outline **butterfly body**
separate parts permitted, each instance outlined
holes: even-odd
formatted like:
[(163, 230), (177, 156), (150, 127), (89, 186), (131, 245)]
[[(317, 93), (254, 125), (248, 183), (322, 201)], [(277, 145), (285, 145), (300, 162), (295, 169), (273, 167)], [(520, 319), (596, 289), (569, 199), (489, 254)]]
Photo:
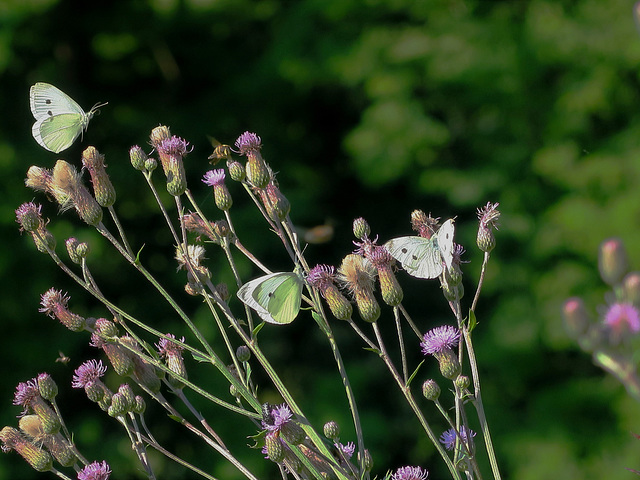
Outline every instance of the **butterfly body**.
[(301, 306), (302, 291), (304, 282), (301, 276), (295, 272), (281, 272), (267, 275), (250, 281), (244, 284), (237, 293), (238, 298), (249, 307), (256, 311), (264, 321), (274, 324), (289, 324), (296, 318)]
[(100, 105), (96, 105), (87, 113), (70, 97), (54, 86), (43, 82), (39, 82), (33, 85), (30, 90), (30, 105), (33, 116), (36, 120), (32, 128), (32, 134), (34, 138), (41, 146), (50, 151), (58, 153), (66, 149), (86, 130), (91, 119)]
[(388, 241), (385, 245), (390, 253), (402, 266), (409, 274), (417, 278), (429, 279), (438, 277), (443, 271), (445, 266), (451, 268), (453, 257), (454, 244), (453, 240), (455, 228), (453, 218), (444, 223), (440, 229), (429, 239), (417, 236), (409, 236), (396, 238)]

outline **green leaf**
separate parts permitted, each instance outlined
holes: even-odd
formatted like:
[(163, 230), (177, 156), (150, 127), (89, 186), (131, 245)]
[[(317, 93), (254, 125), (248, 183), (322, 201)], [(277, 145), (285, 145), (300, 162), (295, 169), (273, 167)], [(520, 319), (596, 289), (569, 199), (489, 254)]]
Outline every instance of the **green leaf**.
[(469, 333), (471, 333), (476, 326), (477, 324), (477, 320), (474, 311), (470, 310), (469, 312), (468, 323)]
[(425, 360), (424, 361), (423, 359), (410, 376), (407, 382), (407, 386), (409, 386), (411, 383), (413, 379), (424, 362)]

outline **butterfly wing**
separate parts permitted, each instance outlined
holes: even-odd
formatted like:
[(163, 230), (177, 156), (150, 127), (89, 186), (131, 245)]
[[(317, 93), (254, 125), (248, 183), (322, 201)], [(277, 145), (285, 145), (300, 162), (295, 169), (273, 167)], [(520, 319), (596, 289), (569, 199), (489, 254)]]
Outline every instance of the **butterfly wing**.
[(438, 277), (442, 273), (443, 269), (441, 255), (435, 240), (414, 236), (407, 236), (390, 240), (385, 245), (390, 253), (403, 267), (409, 274), (417, 278), (429, 279)]
[(265, 322), (276, 324), (287, 324), (292, 322), (296, 317), (300, 309), (303, 281), (294, 271), (267, 275), (251, 281), (242, 286), (237, 294), (241, 301), (256, 311)]
[(83, 119), (79, 114), (71, 113), (67, 113), (49, 117), (44, 117), (36, 121), (32, 128), (32, 135), (37, 142), (46, 149), (55, 153), (59, 153), (69, 147), (83, 131)]
[(56, 87), (47, 83), (40, 82), (33, 85), (30, 90), (30, 104), (32, 113), (36, 120), (38, 120), (44, 117), (49, 117), (69, 113), (73, 113), (85, 116), (87, 115), (77, 102)]
[(448, 269), (450, 269), (453, 261), (454, 241), (455, 226), (454, 219), (448, 219), (441, 227), (438, 231), (435, 236), (438, 248), (443, 259)]

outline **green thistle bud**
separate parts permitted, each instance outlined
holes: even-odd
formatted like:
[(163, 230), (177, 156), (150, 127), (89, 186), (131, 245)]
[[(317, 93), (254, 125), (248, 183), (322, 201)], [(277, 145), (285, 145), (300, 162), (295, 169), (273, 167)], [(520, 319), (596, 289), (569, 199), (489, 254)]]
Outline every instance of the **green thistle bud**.
[(128, 376), (132, 374), (134, 370), (134, 360), (131, 353), (120, 345), (109, 343), (105, 343), (102, 348), (115, 371), (122, 376)]
[(255, 151), (247, 154), (246, 175), (247, 180), (254, 186), (257, 188), (262, 189), (266, 188), (269, 183), (271, 176), (269, 170), (261, 156), (259, 151)]
[(262, 196), (263, 203), (271, 218), (276, 221), (284, 221), (289, 213), (291, 206), (287, 198), (282, 193), (278, 187), (273, 182), (268, 184)]
[(102, 398), (99, 402), (98, 400), (98, 405), (101, 410), (105, 412), (108, 412), (109, 408), (111, 405), (111, 401), (113, 396), (113, 392), (106, 392), (106, 390)]
[(70, 237), (65, 241), (65, 245), (67, 249), (67, 252), (71, 261), (77, 264), (81, 264), (82, 258), (77, 252), (77, 248), (80, 243), (76, 238)]
[(244, 181), (246, 177), (246, 172), (245, 168), (241, 163), (236, 160), (227, 161), (227, 165), (231, 179), (235, 181), (240, 182)]
[(143, 414), (146, 409), (146, 405), (145, 401), (143, 397), (139, 395), (138, 394), (135, 398), (135, 403), (132, 409), (133, 412), (140, 415)]
[(115, 203), (116, 197), (115, 189), (106, 171), (104, 160), (104, 155), (99, 154), (98, 150), (91, 146), (83, 150), (82, 157), (83, 166), (89, 171), (93, 186), (96, 201), (100, 206), (105, 207), (111, 206)]
[(58, 393), (58, 389), (57, 385), (50, 375), (46, 373), (42, 373), (37, 376), (38, 387), (41, 395), (44, 399), (51, 401), (54, 400)]
[(334, 421), (330, 421), (325, 423), (323, 429), (324, 435), (331, 440), (335, 442), (339, 440), (340, 430), (339, 425)]
[(30, 232), (37, 248), (41, 253), (49, 253), (47, 252), (55, 250), (56, 244), (56, 240), (52, 233), (47, 230), (43, 225), (35, 231)]
[(441, 393), (441, 390), (438, 384), (432, 379), (428, 379), (423, 383), (422, 388), (422, 394), (427, 400), (434, 401), (438, 399)]
[(187, 141), (176, 136), (165, 138), (155, 145), (167, 180), (167, 190), (171, 195), (176, 196), (182, 195), (187, 188), (186, 175), (184, 167), (183, 159), (191, 150)]
[(370, 227), (368, 223), (364, 218), (360, 217), (353, 221), (353, 232), (356, 238), (360, 240), (364, 240), (364, 239), (368, 238), (371, 232)]
[(129, 153), (130, 155), (130, 160), (132, 165), (135, 169), (140, 171), (145, 170), (145, 163), (148, 158), (146, 154), (140, 146), (136, 145), (131, 148)]
[(440, 371), (443, 376), (444, 377), (450, 380), (454, 380), (461, 372), (461, 367), (459, 363), (458, 359), (455, 353), (451, 349), (446, 349), (435, 356), (439, 360)]
[(281, 441), (278, 437), (271, 435), (267, 435), (265, 439), (267, 454), (270, 460), (276, 463), (280, 463), (284, 460), (285, 456), (285, 448)]
[(251, 357), (251, 353), (250, 349), (246, 346), (244, 345), (240, 345), (236, 350), (236, 356), (239, 361), (244, 363), (245, 362), (249, 361)]
[[(365, 449), (364, 454), (364, 461), (363, 463), (365, 471), (371, 471), (373, 467), (373, 460), (370, 453), (368, 449)], [(360, 453), (358, 453), (358, 458), (360, 458)]]
[(599, 256), (598, 260), (600, 273), (604, 282), (611, 286), (619, 284), (624, 276), (629, 271), (629, 263), (627, 254), (623, 243), (620, 239), (614, 238), (610, 238), (601, 243), (599, 250)]
[(230, 209), (233, 203), (230, 193), (224, 183), (225, 175), (224, 170), (220, 169), (215, 170), (211, 170), (205, 173), (202, 181), (207, 185), (213, 187), (214, 199), (217, 207), (221, 210), (226, 211)]
[(44, 438), (43, 442), (48, 451), (52, 454), (58, 463), (66, 467), (71, 467), (77, 462), (77, 458), (74, 451), (66, 441), (62, 435), (59, 433), (55, 435), (49, 435)]
[(365, 290), (355, 291), (355, 299), (358, 311), (362, 319), (373, 324), (379, 317), (381, 312), (380, 307), (372, 292), (370, 292)]
[(353, 311), (352, 305), (349, 301), (338, 289), (335, 285), (331, 285), (326, 288), (323, 295), (333, 315), (340, 320), (348, 320), (352, 317)]
[(477, 244), (481, 251), (488, 253), (492, 251), (496, 243), (493, 230), (497, 230), (500, 213), (497, 209), (499, 203), (492, 204), (489, 202), (486, 206), (481, 209), (478, 209), (479, 227), (477, 235)]
[(14, 450), (18, 453), (37, 471), (41, 472), (50, 471), (53, 467), (53, 463), (51, 455), (44, 450), (28, 441), (24, 434), (12, 427), (4, 427), (0, 432), (0, 440), (2, 441), (4, 450)]
[(383, 246), (376, 246), (368, 253), (367, 257), (377, 270), (382, 296), (385, 303), (391, 306), (397, 306), (402, 302), (403, 296), (403, 292), (392, 269), (395, 262), (387, 249)]
[(445, 280), (441, 284), (444, 296), (449, 301), (454, 301), (459, 300), (463, 297), (464, 293), (464, 287), (462, 283), (455, 286), (452, 285), (447, 282), (445, 276)]
[(464, 375), (459, 375), (455, 380), (455, 384), (457, 388), (464, 391), (465, 390), (469, 388), (470, 384), (470, 380), (468, 376)]
[(127, 409), (128, 411), (132, 410), (135, 406), (136, 402), (135, 395), (130, 385), (128, 384), (121, 384), (117, 392), (126, 400), (127, 404)]
[(221, 299), (225, 302), (228, 302), (230, 298), (230, 293), (227, 284), (223, 283), (220, 283), (215, 286), (216, 290)]
[(108, 408), (107, 413), (111, 416), (115, 418), (120, 417), (126, 414), (128, 410), (128, 403), (126, 399), (123, 395), (119, 393), (115, 393), (111, 399), (111, 404)]
[(118, 329), (115, 323), (111, 321), (104, 318), (98, 318), (95, 323), (95, 327), (96, 331), (106, 337), (113, 338), (119, 335)]
[(150, 173), (154, 171), (157, 168), (158, 164), (157, 160), (154, 158), (149, 158), (145, 160), (144, 165), (145, 170)]
[(86, 394), (88, 399), (93, 402), (97, 403), (103, 400), (105, 396), (105, 391), (102, 382), (89, 382), (84, 388)]
[(587, 331), (591, 322), (583, 301), (580, 298), (574, 297), (565, 301), (563, 308), (563, 314), (566, 331), (572, 338), (577, 339), (585, 334)]
[(59, 432), (61, 425), (58, 417), (53, 409), (46, 403), (42, 397), (38, 396), (33, 398), (30, 405), (34, 412), (40, 419), (42, 423), (43, 431), (46, 434), (55, 434)]
[(22, 231), (33, 232), (44, 226), (45, 222), (41, 215), (41, 205), (37, 205), (32, 202), (22, 204), (15, 212), (17, 224), (19, 223)]

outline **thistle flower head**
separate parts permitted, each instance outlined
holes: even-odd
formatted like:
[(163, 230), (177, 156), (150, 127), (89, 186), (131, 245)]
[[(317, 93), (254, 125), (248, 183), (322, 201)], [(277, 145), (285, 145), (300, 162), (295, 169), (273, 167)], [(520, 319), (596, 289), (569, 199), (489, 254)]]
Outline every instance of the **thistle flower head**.
[(67, 308), (67, 304), (70, 298), (60, 290), (56, 290), (51, 288), (41, 296), (41, 303), (42, 307), (38, 310), (52, 318), (56, 318), (69, 329), (76, 332), (84, 329), (86, 325), (86, 320), (81, 316), (72, 312)]
[(620, 283), (622, 279), (629, 269), (629, 263), (627, 253), (623, 242), (617, 238), (611, 238), (602, 242), (599, 248), (598, 263), (600, 273), (603, 280), (609, 285), (614, 286)]
[(80, 471), (79, 471), (77, 476), (78, 480), (108, 480), (110, 476), (111, 472), (110, 468), (106, 461), (98, 462), (96, 461), (86, 466)]
[[(184, 349), (182, 346), (172, 341), (171, 339), (176, 339), (175, 335), (168, 333), (166, 334), (169, 339), (165, 338), (160, 338), (156, 346), (158, 349), (159, 354), (161, 358), (167, 358), (171, 356), (181, 356)], [(180, 340), (180, 342), (184, 343), (186, 338), (182, 337)]]
[(312, 286), (318, 289), (321, 293), (326, 290), (329, 286), (333, 285), (335, 280), (335, 267), (327, 265), (317, 265), (309, 271), (307, 278), (307, 283)]
[(346, 444), (344, 444), (337, 442), (333, 444), (338, 450), (346, 459), (350, 459), (353, 455), (355, 451), (355, 446), (354, 442), (349, 442)]
[(270, 406), (270, 416), (265, 421), (264, 417), (262, 423), (264, 428), (271, 432), (281, 431), (284, 426), (291, 421), (292, 417), (292, 413), (289, 407), (285, 403), (277, 406)]
[(45, 222), (41, 214), (41, 210), (42, 206), (33, 202), (28, 202), (21, 205), (15, 210), (16, 218), (16, 222), (19, 223), (21, 231), (28, 231), (30, 232), (35, 231), (41, 226), (45, 224)]
[(88, 385), (100, 379), (107, 372), (107, 367), (103, 365), (102, 360), (90, 360), (85, 362), (75, 370), (72, 381), (72, 388), (84, 388)]
[[(455, 429), (451, 428), (443, 433), (440, 438), (440, 442), (444, 445), (447, 450), (451, 450), (454, 448), (457, 436)], [(470, 449), (472, 440), (477, 434), (471, 429), (467, 430), (466, 426), (461, 426), (459, 431), (460, 435), (460, 441), (464, 444)]]
[(191, 244), (187, 246), (187, 252), (186, 256), (184, 250), (180, 247), (176, 247), (176, 254), (175, 258), (178, 262), (178, 270), (186, 269), (187, 260), (191, 265), (198, 266), (202, 265), (202, 261), (206, 259), (205, 254), (206, 252), (204, 247), (197, 245)]
[(27, 413), (28, 409), (37, 398), (41, 397), (38, 385), (37, 379), (34, 378), (25, 382), (20, 382), (17, 386), (14, 396), (13, 405), (24, 407), (23, 415)]
[(397, 469), (391, 477), (391, 480), (425, 480), (428, 476), (428, 472), (420, 467), (408, 466)]
[(250, 152), (258, 151), (262, 148), (261, 139), (259, 136), (251, 132), (246, 131), (241, 135), (239, 136), (235, 143), (235, 145), (241, 155), (246, 155)]
[(371, 262), (359, 255), (351, 254), (344, 258), (338, 271), (338, 278), (351, 293), (355, 294), (362, 290), (373, 291), (373, 283), (376, 273), (375, 269)]
[(417, 232), (419, 236), (429, 239), (438, 229), (440, 217), (436, 218), (431, 216), (431, 214), (426, 215), (422, 210), (414, 210), (411, 214), (411, 221), (412, 229)]
[(460, 338), (460, 333), (458, 329), (452, 326), (442, 326), (440, 327), (436, 327), (425, 334), (421, 343), (422, 351), (424, 355), (434, 355), (449, 350), (458, 345)]
[(497, 209), (499, 203), (492, 204), (489, 202), (486, 206), (477, 210), (479, 221), (479, 226), (477, 236), (477, 244), (481, 251), (488, 253), (494, 248), (496, 243), (493, 231), (498, 229), (498, 220), (501, 214)]
[(211, 187), (218, 185), (223, 185), (225, 178), (225, 171), (222, 169), (216, 169), (214, 170), (210, 170), (205, 173), (202, 180), (205, 184)]

